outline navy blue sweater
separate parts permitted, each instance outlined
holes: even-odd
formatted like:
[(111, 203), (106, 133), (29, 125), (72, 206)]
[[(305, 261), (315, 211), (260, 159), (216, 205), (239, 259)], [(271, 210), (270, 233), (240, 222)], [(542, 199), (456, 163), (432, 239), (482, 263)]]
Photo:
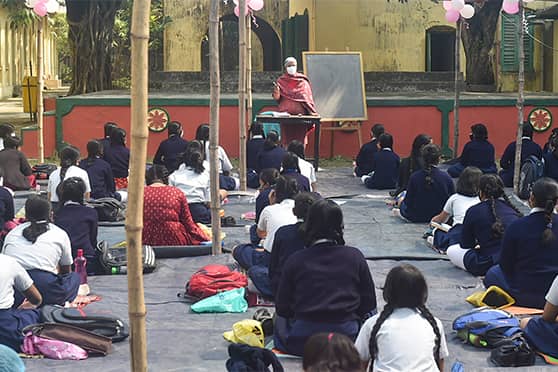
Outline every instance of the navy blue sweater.
[(278, 291), (275, 298), (276, 310), (277, 314), (282, 317), (315, 322), (336, 323), (354, 320), (361, 320), (363, 316), (376, 308), (376, 302), (375, 289), (371, 274), (366, 261), (361, 251), (354, 247), (333, 245), (333, 243), (321, 243), (296, 252), (285, 262)]
[(544, 176), (547, 177), (553, 178), (553, 179), (558, 181), (558, 159), (554, 153), (549, 152), (544, 155)]
[(278, 146), (272, 149), (268, 150), (264, 149), (258, 154), (257, 159), (258, 159), (256, 171), (259, 173), (262, 170), (268, 168), (274, 168), (280, 171), (282, 161), (286, 153), (286, 151), (282, 147)]
[(115, 178), (123, 178), (128, 177), (128, 173), (130, 156), (130, 150), (124, 146), (119, 145), (117, 146), (112, 146), (105, 150), (104, 159), (109, 163), (111, 167)]
[(177, 135), (172, 135), (172, 136), (162, 141), (159, 146), (153, 160), (154, 164), (164, 165), (169, 172), (169, 174), (178, 169), (180, 162), (179, 157), (185, 152), (188, 145), (188, 141)]
[(110, 147), (110, 137), (107, 137), (96, 140), (101, 144), (102, 150), (102, 157), (103, 159), (105, 155), (105, 151)]
[(493, 145), (486, 140), (472, 140), (465, 145), (460, 158), (460, 162), (464, 167), (473, 166), (478, 168), (484, 171), (489, 169), (496, 173), (495, 154), (495, 150)]
[(75, 204), (66, 204), (55, 213), (54, 223), (67, 232), (71, 242), (72, 254), (75, 258), (77, 255), (77, 249), (84, 249), (84, 256), (88, 259), (92, 259), (96, 256), (95, 249), (97, 242), (98, 216), (95, 209), (87, 206)]
[(96, 199), (106, 197), (115, 197), (115, 192), (116, 190), (112, 170), (109, 164), (105, 160), (98, 158), (92, 158), (94, 159), (87, 158), (79, 162), (79, 167), (87, 171), (91, 189), (91, 198)]
[[(521, 293), (538, 294), (542, 302), (558, 272), (558, 238), (551, 242), (548, 246), (543, 246), (541, 238), (546, 226), (544, 212), (537, 212), (520, 219), (510, 224), (506, 231), (503, 239), (500, 260), (500, 266), (510, 286)], [(558, 216), (553, 215), (553, 230), (555, 237), (558, 237)]]
[(247, 169), (249, 170), (251, 169), (256, 170), (258, 167), (258, 155), (263, 149), (263, 145), (266, 139), (262, 138), (253, 138), (248, 140), (246, 146), (246, 153)]
[(369, 178), (365, 182), (366, 187), (373, 189), (392, 189), (396, 187), (399, 174), (400, 157), (391, 150), (383, 149), (374, 155), (373, 160), (374, 174)]
[(270, 205), (269, 200), (269, 195), (272, 190), (272, 188), (270, 187), (265, 189), (261, 190), (256, 199), (256, 218), (255, 222), (258, 223), (259, 221), (260, 216), (263, 210), (266, 206)]
[(270, 279), (272, 292), (274, 296), (277, 294), (282, 273), (285, 263), (290, 256), (296, 252), (304, 249), (304, 243), (302, 234), (300, 232), (300, 228), (303, 222), (298, 222), (298, 223), (281, 227), (276, 231), (272, 248), (269, 266), (269, 277)]
[(407, 193), (400, 209), (401, 215), (412, 222), (429, 222), (436, 215), (441, 212), (449, 196), (455, 193), (455, 188), (452, 178), (445, 172), (441, 171), (437, 168), (433, 167), (431, 173), (432, 183), (429, 187), (426, 182), (427, 171), (423, 170), (416, 171), (411, 176), (407, 188)]
[(14, 219), (14, 201), (11, 193), (5, 188), (0, 186), (0, 228), (1, 230), (6, 222)]
[(307, 178), (301, 174), (296, 170), (287, 169), (282, 172), (282, 175), (288, 178), (293, 179), (297, 182), (298, 191), (303, 192), (311, 192), (310, 185), (308, 178)]
[(369, 173), (374, 170), (375, 170), (374, 159), (375, 154), (379, 151), (377, 146), (378, 140), (374, 139), (369, 142), (363, 145), (360, 150), (356, 158), (357, 172), (357, 176), (361, 176)]
[[(522, 140), (521, 163), (523, 163), (528, 156), (534, 155), (540, 159), (542, 158), (542, 150), (540, 146), (536, 143), (529, 139), (525, 138)], [(513, 172), (515, 161), (515, 156), (516, 142), (514, 141), (507, 146), (500, 160), (500, 164), (503, 169), (509, 169)]]

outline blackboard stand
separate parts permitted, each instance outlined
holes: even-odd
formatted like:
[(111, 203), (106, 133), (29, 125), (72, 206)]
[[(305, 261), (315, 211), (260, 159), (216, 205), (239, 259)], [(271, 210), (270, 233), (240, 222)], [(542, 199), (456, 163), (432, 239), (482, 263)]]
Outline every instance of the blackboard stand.
[(319, 161), (320, 138), (321, 134), (321, 116), (299, 115), (293, 115), (281, 117), (276, 117), (269, 115), (256, 115), (255, 119), (257, 123), (261, 123), (270, 122), (270, 121), (279, 123), (281, 126), (286, 125), (305, 125), (314, 124), (314, 157), (313, 162), (315, 170), (318, 171)]
[(332, 157), (334, 153), (334, 137), (335, 131), (356, 132), (358, 138), (359, 150), (363, 144), (361, 130), (362, 121), (348, 121), (344, 122), (338, 121), (334, 121), (330, 127), (323, 127), (321, 131), (332, 131), (330, 142), (330, 153)]

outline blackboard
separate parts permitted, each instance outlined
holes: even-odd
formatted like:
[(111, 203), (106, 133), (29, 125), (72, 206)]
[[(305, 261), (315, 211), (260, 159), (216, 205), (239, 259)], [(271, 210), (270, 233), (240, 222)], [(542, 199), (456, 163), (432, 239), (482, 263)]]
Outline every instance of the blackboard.
[(362, 121), (367, 120), (367, 114), (361, 52), (303, 52), (303, 58), (304, 72), (311, 82), (314, 100), (318, 111), (323, 121)]

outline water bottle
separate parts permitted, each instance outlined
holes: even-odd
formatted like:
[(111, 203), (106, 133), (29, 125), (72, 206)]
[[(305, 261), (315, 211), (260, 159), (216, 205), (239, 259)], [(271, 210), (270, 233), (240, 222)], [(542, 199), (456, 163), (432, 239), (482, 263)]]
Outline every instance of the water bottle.
[(87, 260), (83, 255), (83, 249), (78, 249), (77, 252), (77, 256), (74, 261), (75, 271), (80, 277), (80, 284), (87, 284), (87, 269), (86, 271)]
[(111, 270), (111, 274), (113, 275), (122, 274), (126, 274), (127, 272), (127, 266), (120, 266), (118, 267), (112, 267)]

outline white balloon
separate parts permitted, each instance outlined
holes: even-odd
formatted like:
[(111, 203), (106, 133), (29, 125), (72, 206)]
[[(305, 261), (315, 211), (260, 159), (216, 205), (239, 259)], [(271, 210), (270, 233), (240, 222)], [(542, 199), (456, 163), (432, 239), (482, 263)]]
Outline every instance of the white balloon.
[(518, 0), (504, 0), (504, 2), (513, 3), (517, 3), (520, 1)]
[(40, 0), (26, 0), (25, 3), (26, 7), (30, 8), (34, 8), (35, 6)]
[(475, 13), (475, 10), (473, 6), (469, 4), (466, 4), (460, 11), (461, 16), (466, 19), (469, 19), (473, 17)]
[(460, 11), (465, 5), (465, 4), (464, 0), (451, 0), (453, 10), (454, 9)]
[(56, 13), (59, 9), (60, 6), (57, 0), (48, 0), (46, 3), (46, 5), (48, 13)]

